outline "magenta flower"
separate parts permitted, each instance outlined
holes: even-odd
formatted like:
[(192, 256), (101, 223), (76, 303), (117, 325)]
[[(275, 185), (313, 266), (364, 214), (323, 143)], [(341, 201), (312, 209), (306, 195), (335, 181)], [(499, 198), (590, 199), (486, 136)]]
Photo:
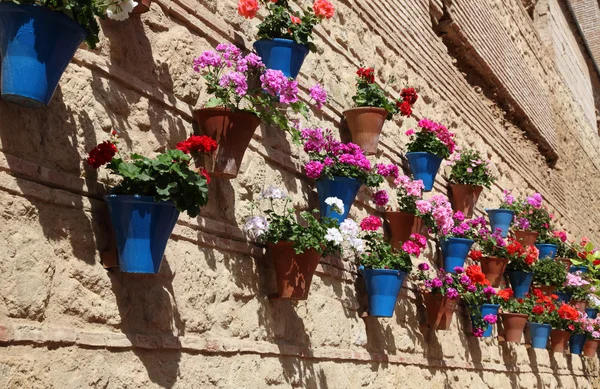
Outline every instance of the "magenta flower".
[(402, 250), (409, 254), (411, 254), (416, 256), (420, 256), (420, 248), (415, 242), (409, 241), (405, 241), (402, 246)]
[(458, 211), (454, 213), (454, 219), (461, 222), (464, 221), (465, 217), (463, 213), (459, 211)]
[(317, 84), (315, 85), (309, 89), (310, 96), (315, 102), (318, 109), (322, 109), (323, 106), (326, 102), (328, 96), (326, 91), (325, 90), (321, 85), (322, 84)]
[(497, 321), (497, 315), (489, 314), (485, 316), (484, 315), (483, 319), (486, 323), (491, 324), (495, 324)]
[(261, 57), (254, 53), (250, 53), (240, 60), (237, 64), (236, 71), (244, 73), (251, 69), (252, 70), (256, 70), (265, 67), (264, 63), (262, 61)]
[(316, 128), (312, 129), (310, 128), (306, 128), (301, 131), (301, 136), (304, 141), (304, 151), (308, 153), (311, 152), (321, 152), (324, 148), (326, 143), (324, 130), (320, 128)]
[(225, 64), (229, 67), (233, 66), (233, 62), (237, 62), (241, 56), (241, 50), (232, 44), (220, 44), (216, 46), (216, 51), (222, 53), (222, 56), (225, 61)]
[(494, 295), (496, 295), (496, 292), (494, 288), (490, 286), (486, 286), (483, 291), (484, 293), (488, 298)]
[(473, 330), (473, 334), (474, 336), (479, 338), (483, 337), (485, 331), (484, 330), (480, 328), (477, 328)]
[(422, 263), (418, 265), (418, 269), (422, 271), (427, 271), (431, 268), (430, 267), (427, 263)]
[(442, 281), (438, 278), (434, 278), (432, 281), (432, 287), (435, 288), (441, 288), (443, 285)]
[(264, 73), (260, 78), (261, 86), (265, 91), (273, 96), (277, 96), (281, 94), (288, 86), (288, 80), (283, 73), (279, 70), (267, 69)]
[(536, 193), (531, 196), (527, 198), (527, 203), (537, 209), (541, 208), (543, 200), (542, 194)]
[(222, 59), (220, 55), (215, 51), (209, 50), (210, 51), (205, 51), (198, 57), (193, 60), (193, 68), (195, 72), (199, 72), (201, 68), (202, 69), (209, 67), (220, 67), (222, 64)]
[(410, 129), (406, 131), (405, 134), (407, 136), (411, 136), (415, 134), (415, 133), (414, 129)]
[(224, 88), (234, 87), (237, 94), (244, 97), (247, 93), (248, 87), (246, 77), (245, 75), (239, 72), (229, 72), (221, 77), (220, 82), (219, 80), (219, 85)]
[(470, 292), (475, 292), (477, 289), (476, 285), (472, 284), (467, 286), (467, 291)]
[(323, 165), (321, 162), (317, 161), (309, 161), (305, 166), (306, 173), (308, 177), (312, 179), (316, 179), (320, 177), (323, 169)]
[(446, 297), (452, 300), (456, 299), (459, 295), (458, 291), (454, 288), (448, 288), (446, 292)]
[(386, 191), (384, 190), (378, 190), (373, 196), (373, 200), (377, 206), (386, 206), (389, 201), (389, 197)]

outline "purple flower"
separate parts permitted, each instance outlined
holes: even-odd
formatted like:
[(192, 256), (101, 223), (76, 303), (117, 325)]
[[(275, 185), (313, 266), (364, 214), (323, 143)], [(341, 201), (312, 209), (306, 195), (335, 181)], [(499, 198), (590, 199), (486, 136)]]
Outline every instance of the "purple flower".
[(220, 44), (216, 46), (216, 51), (221, 52), (227, 66), (230, 67), (233, 65), (233, 62), (237, 62), (241, 56), (241, 50), (232, 44)]
[(438, 278), (434, 278), (432, 281), (432, 287), (435, 288), (441, 288), (443, 285), (442, 281)]
[(284, 89), (288, 84), (288, 80), (285, 76), (282, 71), (278, 70), (268, 69), (260, 76), (261, 86), (265, 91), (273, 96), (277, 96), (281, 94)]
[(427, 271), (431, 268), (430, 267), (427, 263), (422, 263), (418, 265), (418, 269), (422, 271)]
[(483, 291), (485, 295), (489, 298), (491, 296), (496, 295), (496, 292), (494, 288), (490, 286), (486, 286)]
[(386, 206), (389, 201), (389, 197), (386, 191), (384, 190), (378, 190), (373, 196), (373, 200), (377, 206)]
[(471, 285), (471, 281), (469, 277), (465, 274), (463, 274), (459, 280), (461, 284), (466, 285), (466, 286)]
[(254, 70), (259, 69), (265, 67), (264, 63), (262, 61), (261, 57), (254, 53), (250, 53), (247, 55), (238, 62), (236, 69), (239, 72), (245, 73), (250, 69)]
[(474, 336), (479, 338), (483, 337), (485, 331), (484, 330), (480, 328), (477, 328), (473, 330), (473, 334)]
[(541, 208), (543, 200), (542, 194), (536, 193), (531, 196), (527, 198), (527, 203), (537, 209)]
[(210, 51), (205, 51), (198, 57), (193, 60), (193, 68), (195, 72), (199, 72), (200, 70), (210, 66), (215, 67), (220, 67), (222, 64), (222, 59), (220, 55), (215, 51), (209, 50)]
[(458, 291), (454, 288), (448, 288), (446, 292), (446, 297), (452, 300), (456, 299), (459, 295)]
[(476, 285), (472, 284), (471, 284), (467, 286), (467, 291), (470, 292), (475, 292), (477, 289)]
[(454, 281), (453, 277), (451, 276), (453, 275), (447, 274), (446, 273), (444, 280), (445, 283), (449, 285), (452, 285)]
[(459, 211), (456, 211), (453, 216), (455, 220), (460, 221), (460, 222), (464, 221), (465, 217), (463, 213)]
[(427, 288), (432, 288), (433, 284), (432, 286), (432, 281), (430, 280), (425, 280), (424, 282), (424, 286)]
[(326, 157), (323, 162), (324, 165), (328, 167), (333, 165), (334, 163), (333, 159), (329, 157)]
[(504, 198), (504, 202), (505, 200), (506, 204), (511, 205), (515, 202), (516, 199), (515, 198), (508, 190), (504, 190), (503, 192), (505, 197)]
[(398, 178), (399, 174), (399, 170), (397, 165), (392, 164), (388, 164), (388, 165), (379, 163), (381, 164), (376, 165), (377, 170), (379, 174), (385, 177), (391, 177)]
[(489, 314), (485, 316), (484, 315), (483, 319), (486, 323), (491, 324), (495, 324), (497, 321), (497, 315)]
[(306, 173), (308, 177), (312, 179), (316, 179), (320, 177), (323, 169), (323, 165), (321, 162), (317, 161), (309, 161), (305, 166)]
[(521, 230), (528, 230), (530, 226), (530, 223), (528, 219), (524, 218), (519, 218), (518, 221), (518, 228)]
[(224, 88), (234, 87), (237, 94), (241, 96), (245, 96), (247, 92), (248, 88), (246, 77), (244, 74), (237, 72), (229, 72), (221, 77), (220, 82), (219, 80), (219, 85)]
[(310, 128), (306, 128), (301, 131), (301, 136), (304, 141), (304, 151), (308, 153), (311, 152), (320, 152), (324, 149), (325, 145), (325, 141), (324, 130), (320, 128), (316, 128), (312, 129)]
[(455, 268), (453, 269), (455, 273), (460, 274), (464, 273), (464, 268), (459, 266), (455, 266), (457, 267), (453, 267)]
[(326, 103), (327, 97), (327, 93), (323, 87), (318, 83), (309, 89), (310, 96), (315, 102), (318, 109), (322, 109), (323, 105)]
[(289, 104), (297, 102), (299, 100), (298, 95), (298, 82), (288, 78), (284, 84), (279, 97), (280, 99), (280, 103), (285, 104)]

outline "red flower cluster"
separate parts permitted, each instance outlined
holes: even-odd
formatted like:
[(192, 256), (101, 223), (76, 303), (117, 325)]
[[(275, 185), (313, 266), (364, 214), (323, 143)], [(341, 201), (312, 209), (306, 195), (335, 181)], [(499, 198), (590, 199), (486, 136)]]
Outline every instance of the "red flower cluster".
[(478, 250), (471, 250), (469, 256), (473, 261), (477, 261), (477, 262), (481, 260), (483, 256), (482, 252)]
[(594, 262), (593, 260), (593, 265), (596, 266), (600, 265), (600, 260), (595, 260)]
[(476, 284), (485, 285), (490, 285), (490, 284), (489, 280), (487, 280), (485, 275), (482, 271), (480, 266), (474, 265), (470, 265), (472, 266), (467, 267), (466, 272), (467, 275), (471, 281), (472, 282)]
[(507, 247), (507, 252), (511, 255), (515, 255), (522, 254), (524, 253), (523, 246), (517, 241), (511, 238), (509, 238), (509, 244)]
[(213, 139), (207, 136), (192, 136), (183, 142), (179, 142), (177, 145), (177, 148), (187, 154), (193, 153), (210, 153), (216, 150), (217, 144)]
[(327, 0), (315, 0), (313, 7), (314, 12), (316, 17), (321, 18), (331, 19), (334, 15), (335, 9), (333, 5)]
[(501, 298), (506, 301), (507, 301), (514, 296), (514, 292), (512, 289), (508, 288), (507, 288), (497, 292), (497, 296)]
[(578, 319), (579, 317), (579, 313), (576, 309), (569, 305), (563, 303), (559, 309), (558, 308), (558, 313), (561, 318), (564, 319), (573, 321)]
[(544, 310), (550, 313), (556, 310), (555, 302), (557, 295), (546, 296), (540, 289), (533, 289), (533, 295), (536, 297), (535, 302), (537, 304), (534, 308), (533, 312), (539, 314), (535, 311), (536, 307), (541, 306), (543, 314)]
[(407, 117), (412, 114), (412, 105), (415, 104), (418, 99), (417, 91), (413, 88), (403, 88), (401, 93), (402, 101), (396, 101), (396, 105), (400, 111), (401, 115)]
[(526, 264), (531, 266), (534, 263), (539, 259), (539, 250), (534, 246), (528, 246), (526, 250), (525, 251), (526, 255), (525, 260), (524, 260)]
[(374, 69), (372, 68), (361, 68), (357, 71), (357, 75), (361, 78), (369, 83), (374, 83), (375, 79), (374, 73)]
[(532, 312), (533, 313), (538, 315), (543, 314), (545, 310), (543, 306), (539, 305), (537, 305), (533, 307)]
[(110, 141), (104, 141), (98, 145), (92, 150), (88, 153), (87, 163), (96, 169), (110, 162), (117, 152), (118, 151), (116, 145)]

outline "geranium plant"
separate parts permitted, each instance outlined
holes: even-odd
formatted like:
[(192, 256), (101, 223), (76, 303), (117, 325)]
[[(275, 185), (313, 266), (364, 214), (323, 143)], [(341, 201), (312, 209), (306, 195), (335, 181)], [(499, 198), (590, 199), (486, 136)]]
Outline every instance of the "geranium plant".
[[(422, 180), (411, 180), (408, 176), (402, 175), (404, 176), (398, 176), (394, 181), (394, 183), (397, 187), (396, 193), (397, 197), (398, 211), (412, 214), (418, 216), (422, 216), (416, 205), (417, 201), (422, 201), (422, 192), (424, 188)], [(388, 173), (382, 165), (377, 165), (378, 169), (378, 173), (388, 177), (391, 174), (384, 174)]]
[(600, 318), (593, 319), (589, 318), (587, 321), (586, 325), (584, 328), (585, 333), (589, 339), (598, 340), (600, 340)]
[(567, 233), (563, 231), (554, 231), (554, 236), (558, 237), (558, 247), (556, 255), (557, 258), (568, 258), (566, 259), (578, 258), (578, 246), (574, 243), (567, 240)]
[[(307, 46), (311, 51), (316, 52), (316, 47), (312, 41), (312, 36), (314, 27), (322, 22), (326, 19), (331, 19), (334, 15), (335, 9), (332, 3), (326, 0), (315, 0), (312, 7), (308, 7), (302, 10), (293, 9), (288, 0), (260, 0), (260, 2), (266, 9), (268, 13), (263, 20), (258, 26), (258, 35), (259, 39), (271, 39), (278, 38), (289, 39), (299, 44)], [(259, 0), (238, 0), (238, 13), (245, 18), (254, 18), (260, 9)]]
[(449, 178), (449, 182), (455, 184), (482, 186), (490, 189), (495, 179), (491, 172), (490, 161), (482, 156), (480, 152), (475, 150), (470, 150), (462, 151), (454, 153), (448, 163), (451, 168), (451, 172)]
[(86, 44), (92, 49), (95, 49), (99, 39), (99, 27), (96, 17), (103, 18), (107, 16), (111, 19), (118, 20), (126, 20), (137, 4), (137, 2), (130, 0), (25, 0), (0, 0), (0, 3), (5, 2), (10, 2), (18, 4), (42, 6), (48, 8), (53, 11), (59, 12), (64, 14), (82, 26), (87, 32)]
[(498, 228), (492, 233), (489, 229), (484, 227), (479, 229), (478, 234), (474, 238), (480, 250), (473, 250), (470, 255), (474, 260), (478, 260), (485, 256), (485, 257), (508, 258), (507, 244), (505, 239), (502, 236), (502, 231)]
[(208, 185), (210, 178), (204, 169), (196, 169), (194, 158), (200, 155), (213, 152), (217, 144), (210, 138), (203, 136), (193, 136), (185, 141), (178, 144), (176, 150), (168, 150), (151, 159), (135, 153), (126, 158), (122, 156), (118, 149), (118, 134), (113, 130), (110, 140), (102, 143), (89, 152), (87, 163), (96, 169), (104, 165), (115, 175), (121, 177), (110, 193), (117, 195), (128, 195), (151, 196), (156, 202), (171, 201), (179, 211), (186, 212), (191, 217), (197, 216), (201, 207), (208, 203)]
[(506, 270), (516, 271), (533, 272), (533, 265), (539, 260), (539, 250), (534, 246), (529, 246), (525, 247), (519, 242), (512, 238), (509, 238), (506, 248), (506, 258), (510, 259)]
[(449, 234), (455, 225), (452, 207), (447, 197), (441, 194), (432, 196), (430, 199), (424, 200), (419, 200), (415, 201), (415, 205), (420, 215), (424, 220), (431, 233), (441, 236)]
[[(392, 100), (387, 97), (386, 89), (387, 85), (383, 88), (375, 82), (374, 68), (368, 68), (362, 67), (357, 71), (356, 92), (352, 99), (357, 107), (373, 107), (385, 109), (388, 113), (386, 120), (391, 120), (395, 114), (400, 114), (407, 117), (412, 114), (412, 107), (418, 99), (418, 94), (414, 88), (403, 88), (399, 98)], [(393, 77), (390, 82), (394, 82)]]
[(517, 230), (538, 232), (541, 240), (551, 238), (552, 237), (550, 224), (553, 217), (548, 211), (547, 206), (543, 205), (543, 198), (541, 194), (536, 193), (524, 199), (515, 199), (507, 209), (515, 210), (515, 224), (512, 226)]
[(416, 278), (419, 284), (419, 288), (423, 294), (424, 293), (438, 294), (451, 300), (455, 300), (461, 296), (465, 291), (467, 287), (460, 279), (464, 279), (464, 268), (458, 268), (454, 269), (456, 273), (447, 273), (442, 268), (433, 275), (429, 272), (431, 268), (427, 263), (421, 263), (418, 267)]
[(562, 303), (558, 309), (553, 311), (550, 315), (549, 323), (553, 329), (565, 331), (572, 331), (575, 327), (574, 323), (579, 319), (579, 312), (573, 307), (567, 304)]
[(559, 289), (567, 280), (567, 272), (564, 265), (560, 262), (555, 261), (551, 259), (541, 259), (532, 266), (534, 274), (533, 275), (533, 282), (538, 285), (543, 286), (552, 286)]
[(490, 286), (490, 282), (486, 278), (480, 267), (475, 264), (466, 268), (465, 273), (460, 277), (460, 282), (464, 284), (466, 288), (462, 296), (462, 299), (469, 309), (472, 322), (472, 331), (474, 336), (478, 337), (482, 337), (487, 327), (497, 322), (497, 315), (491, 314), (483, 316), (482, 311), (483, 304), (497, 304), (496, 290)]
[(415, 130), (411, 129), (406, 132), (406, 136), (410, 136), (410, 141), (407, 145), (408, 152), (427, 152), (438, 156), (445, 159), (449, 158), (454, 153), (456, 146), (456, 144), (454, 140), (455, 134), (450, 132), (446, 127), (441, 124), (432, 121), (428, 119), (423, 119), (418, 122), (418, 126), (422, 129), (418, 132), (415, 132)]
[(485, 228), (487, 223), (484, 217), (480, 217), (468, 220), (466, 220), (462, 212), (454, 212), (453, 219), (454, 225), (448, 232), (440, 231), (443, 233), (438, 233), (438, 236), (443, 239), (454, 238), (477, 240), (480, 234), (480, 230)]
[[(243, 56), (240, 49), (231, 44), (219, 44), (216, 49), (203, 52), (198, 58), (194, 59), (193, 68), (195, 72), (202, 72), (207, 85), (207, 92), (213, 96), (204, 106), (205, 108), (222, 107), (234, 112), (247, 112), (258, 116), (265, 124), (276, 126), (292, 134), (294, 141), (299, 142), (299, 132), (296, 126), (296, 122), (288, 118), (288, 113), (300, 114), (307, 118), (308, 112), (308, 106), (299, 100), (298, 82), (286, 77), (280, 70), (267, 69), (258, 55), (251, 53)], [(315, 100), (317, 107), (321, 107), (326, 100), (327, 94), (317, 83), (311, 90), (311, 97)], [(260, 82), (253, 82), (257, 77)]]
[(526, 295), (526, 304), (531, 307), (531, 311), (529, 313), (529, 322), (543, 324), (551, 324), (553, 312), (556, 310), (556, 303), (557, 295), (546, 295), (539, 289), (534, 288), (531, 293)]
[(582, 272), (578, 272), (574, 273), (567, 273), (565, 283), (556, 291), (571, 295), (574, 300), (579, 301), (585, 300), (589, 292), (591, 285), (589, 281), (584, 278)]
[(571, 258), (572, 265), (578, 266), (587, 267), (590, 272), (597, 278), (599, 278), (600, 268), (600, 251), (596, 250), (592, 242), (582, 240), (581, 248), (578, 253), (577, 258)]
[(514, 298), (514, 292), (511, 288), (507, 288), (497, 292), (497, 302), (501, 307), (502, 313), (524, 314), (528, 315), (531, 311), (532, 306), (523, 298)]
[[(244, 229), (249, 236), (262, 242), (276, 244), (280, 242), (293, 242), (293, 248), (298, 255), (312, 248), (324, 256), (338, 251), (342, 242), (338, 237), (339, 232), (337, 220), (326, 216), (318, 220), (313, 214), (318, 211), (311, 212), (305, 211), (300, 213), (300, 222), (296, 216), (296, 211), (290, 205), (291, 200), (283, 190), (270, 186), (259, 195), (259, 203), (266, 200), (268, 205), (260, 215), (252, 215), (246, 219)], [(251, 204), (251, 210), (259, 208), (261, 204)]]

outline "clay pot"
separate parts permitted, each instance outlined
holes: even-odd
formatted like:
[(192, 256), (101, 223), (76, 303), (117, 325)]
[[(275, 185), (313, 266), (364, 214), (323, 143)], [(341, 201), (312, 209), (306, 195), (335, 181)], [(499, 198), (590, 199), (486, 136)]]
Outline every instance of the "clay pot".
[(572, 264), (570, 259), (568, 258), (556, 258), (555, 256), (555, 260), (561, 262), (565, 265), (567, 272), (568, 272)]
[(531, 246), (535, 245), (535, 243), (538, 237), (539, 233), (534, 231), (517, 231), (513, 232), (515, 233), (516, 240), (525, 246)]
[(240, 166), (246, 150), (255, 131), (261, 122), (259, 118), (253, 114), (245, 112), (232, 112), (224, 108), (204, 108), (192, 112), (198, 124), (200, 133), (211, 137), (218, 143), (218, 147), (214, 153), (206, 158), (204, 164), (211, 176), (228, 179), (237, 177)]
[(447, 330), (450, 328), (454, 312), (457, 308), (460, 298), (460, 297), (454, 300), (449, 299), (439, 294), (434, 294), (428, 293), (423, 295), (426, 307), (429, 327), (434, 330)]
[(554, 286), (548, 285), (543, 285), (539, 286), (535, 286), (534, 289), (538, 289), (542, 291), (544, 294), (544, 295), (548, 296), (552, 294), (556, 288)]
[(452, 204), (453, 210), (462, 212), (468, 219), (472, 218), (475, 207), (483, 188), (482, 186), (467, 185), (459, 184), (451, 184), (452, 200)]
[(528, 315), (524, 314), (508, 313), (503, 313), (501, 314), (504, 331), (504, 337), (507, 342), (513, 342), (520, 343), (528, 318)]
[(586, 343), (585, 341), (583, 352), (584, 356), (592, 358), (597, 356), (597, 350), (600, 343), (600, 341), (595, 339), (587, 339)]
[(390, 230), (390, 243), (394, 249), (401, 249), (403, 242), (408, 241), (411, 234), (423, 234), (424, 228), (424, 221), (420, 218), (412, 214), (404, 212), (387, 212), (385, 214)]
[(379, 138), (388, 113), (388, 111), (382, 108), (370, 107), (360, 107), (347, 110), (343, 113), (345, 117), (352, 138), (352, 142), (361, 147), (366, 154), (376, 154), (378, 149)]
[(580, 312), (585, 312), (586, 305), (586, 301), (582, 300), (573, 300), (570, 302), (570, 306), (571, 305)]
[(270, 254), (273, 261), (276, 277), (278, 294), (277, 298), (281, 299), (298, 300), (305, 300), (307, 299), (312, 279), (321, 258), (321, 254), (314, 249), (310, 249), (301, 254), (296, 254), (293, 246), (293, 242), (280, 242), (276, 244), (269, 243)]
[(509, 260), (505, 258), (491, 257), (484, 257), (480, 259), (480, 264), (482, 271), (490, 282), (492, 287), (496, 288), (501, 284), (502, 278)]
[(553, 329), (550, 336), (551, 344), (551, 348), (552, 352), (563, 353), (566, 351), (568, 342), (571, 335), (571, 332), (561, 330)]
[(139, 14), (148, 12), (152, 3), (152, 0), (137, 0), (138, 4), (133, 10), (132, 13), (135, 14)]

